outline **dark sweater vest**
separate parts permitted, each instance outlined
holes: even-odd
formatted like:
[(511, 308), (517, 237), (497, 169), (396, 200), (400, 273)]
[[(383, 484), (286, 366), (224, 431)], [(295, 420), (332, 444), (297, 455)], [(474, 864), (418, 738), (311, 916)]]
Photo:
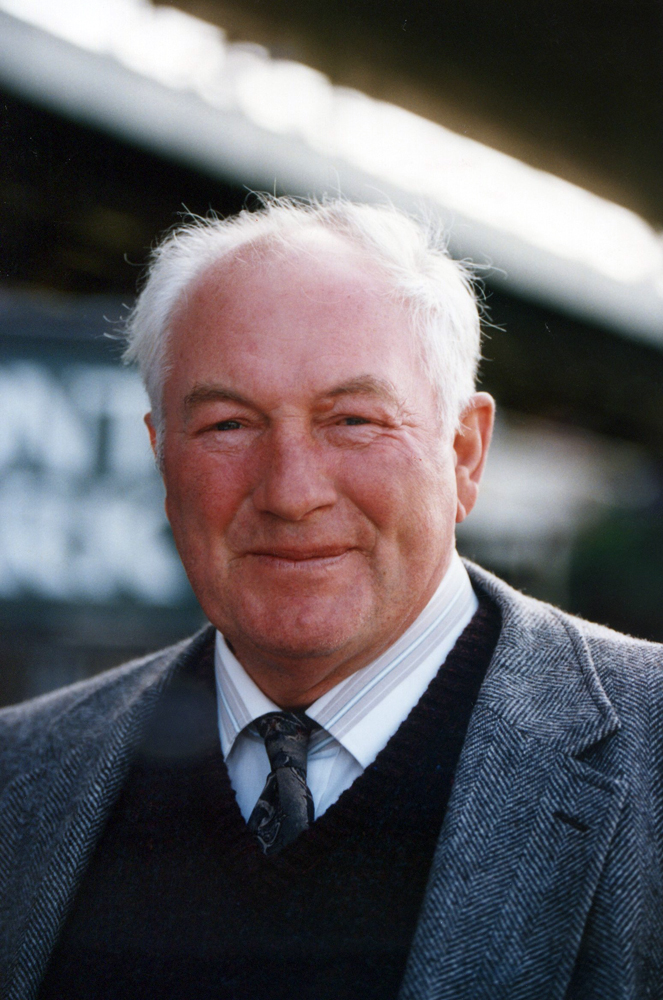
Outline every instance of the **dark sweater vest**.
[(239, 811), (219, 747), (213, 667), (213, 644), (175, 677), (160, 703), (82, 883), (39, 992), (39, 1000), (299, 1000), (385, 1000), (397, 996), (470, 715), (499, 634), (499, 610), (484, 597), (479, 609), (416, 707), (369, 768), (314, 825), (276, 858), (264, 858)]

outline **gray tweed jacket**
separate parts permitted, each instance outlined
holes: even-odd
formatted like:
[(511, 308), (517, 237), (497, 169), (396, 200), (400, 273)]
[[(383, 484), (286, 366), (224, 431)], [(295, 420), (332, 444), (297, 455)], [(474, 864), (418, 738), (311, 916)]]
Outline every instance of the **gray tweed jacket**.
[[(504, 615), (501, 635), (470, 724), (402, 988), (402, 1000), (517, 1000), (663, 998), (663, 648), (612, 633), (521, 595), (472, 565), (472, 579), (498, 602)], [(0, 998), (26, 1000), (35, 996), (65, 914), (126, 774), (132, 752), (167, 678), (201, 645), (200, 637), (0, 714)]]

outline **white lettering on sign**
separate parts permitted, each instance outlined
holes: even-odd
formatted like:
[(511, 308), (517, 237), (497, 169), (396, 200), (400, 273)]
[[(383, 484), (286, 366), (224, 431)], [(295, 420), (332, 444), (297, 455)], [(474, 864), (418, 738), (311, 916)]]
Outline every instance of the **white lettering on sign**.
[(169, 537), (163, 510), (163, 490), (153, 462), (142, 418), (148, 406), (141, 384), (134, 371), (101, 365), (70, 364), (57, 368), (29, 360), (0, 365), (0, 597), (11, 598), (33, 595), (50, 599), (103, 602), (124, 597), (154, 604), (173, 604), (187, 592), (184, 574)]

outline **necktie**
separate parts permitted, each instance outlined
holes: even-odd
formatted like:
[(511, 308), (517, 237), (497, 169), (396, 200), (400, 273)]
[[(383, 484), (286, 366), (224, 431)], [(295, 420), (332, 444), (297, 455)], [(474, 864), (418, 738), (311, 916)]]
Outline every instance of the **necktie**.
[(319, 727), (302, 712), (270, 712), (255, 720), (254, 725), (263, 739), (272, 769), (261, 794), (248, 821), (249, 830), (256, 835), (265, 855), (273, 855), (292, 842), (300, 833), (311, 825), (314, 819), (314, 810), (312, 797), (306, 781), (308, 743), (312, 731)]

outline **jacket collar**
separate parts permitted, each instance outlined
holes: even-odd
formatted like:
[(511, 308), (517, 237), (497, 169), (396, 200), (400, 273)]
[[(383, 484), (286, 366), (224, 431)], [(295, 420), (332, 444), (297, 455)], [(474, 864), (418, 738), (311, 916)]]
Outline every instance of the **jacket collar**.
[(501, 633), (480, 694), (480, 703), (519, 730), (573, 756), (620, 729), (619, 719), (601, 684), (584, 636), (572, 618), (551, 606), (524, 596), (491, 574), (470, 562), (464, 561), (474, 586), (486, 592), (500, 607), (502, 618)]

